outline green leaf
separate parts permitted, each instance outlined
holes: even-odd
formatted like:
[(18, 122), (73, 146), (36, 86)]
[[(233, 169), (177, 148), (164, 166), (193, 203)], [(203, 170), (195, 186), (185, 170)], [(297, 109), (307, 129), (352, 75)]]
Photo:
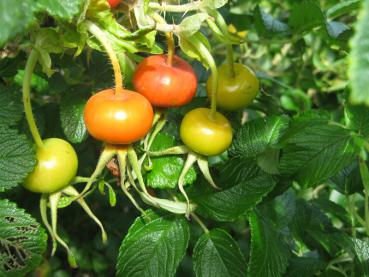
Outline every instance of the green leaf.
[(166, 215), (161, 215), (149, 212), (147, 218), (143, 217), (137, 218), (124, 239), (120, 248), (117, 265), (117, 276), (144, 277), (165, 277), (174, 276), (177, 268), (183, 257), (187, 248), (190, 235), (187, 221), (182, 216)]
[(84, 109), (86, 102), (86, 98), (84, 93), (77, 93), (71, 92), (73, 93), (66, 93), (62, 99), (60, 107), (60, 113), (61, 123), (64, 133), (68, 139), (70, 141), (74, 143), (79, 143), (83, 141), (87, 138), (87, 132), (85, 124), (83, 115)]
[(332, 39), (337, 39), (344, 38), (344, 34), (350, 33), (351, 29), (349, 26), (341, 22), (334, 21), (330, 21), (326, 23), (327, 32)]
[(318, 272), (326, 267), (326, 263), (321, 259), (317, 257), (307, 257), (301, 256), (303, 257), (293, 257), (290, 262), (289, 266), (285, 275), (285, 277), (309, 277), (313, 276)]
[(261, 154), (267, 150), (267, 148), (275, 146), (279, 141), (282, 136), (288, 127), (289, 121), (287, 117), (283, 116), (269, 116), (271, 117), (262, 118), (250, 121), (244, 124), (238, 131), (234, 137), (232, 146), (229, 153), (233, 156), (239, 156), (245, 158), (255, 157), (260, 154)]
[(4, 127), (0, 127), (0, 131), (1, 135), (0, 140), (0, 193), (6, 190), (16, 186), (23, 181), (26, 177), (33, 169), (35, 165), (35, 153), (32, 145), (27, 139), (25, 135), (19, 135), (16, 130), (14, 130)]
[(337, 255), (344, 247), (346, 248), (348, 240), (346, 235), (334, 227), (329, 219), (318, 206), (311, 202), (307, 202), (301, 199), (296, 201), (296, 211), (293, 219), (289, 225), (295, 237), (301, 241), (310, 249), (315, 249), (326, 254), (333, 256)]
[(45, 11), (51, 16), (57, 19), (70, 22), (78, 15), (79, 15), (83, 6), (84, 2), (84, 0), (39, 0), (35, 1), (37, 4), (38, 11), (42, 12)]
[(349, 72), (349, 76), (351, 87), (350, 101), (354, 104), (364, 104), (369, 105), (369, 95), (367, 91), (369, 84), (369, 78), (367, 78), (367, 73), (369, 69), (369, 59), (363, 58), (368, 56), (369, 50), (369, 40), (367, 39), (369, 36), (369, 0), (363, 1), (362, 9), (359, 15), (359, 19), (356, 24), (355, 28), (356, 32), (351, 42), (351, 47)]
[[(154, 188), (158, 188), (162, 189), (169, 188), (177, 188), (178, 180), (184, 165), (184, 161), (182, 157), (178, 156), (165, 156), (163, 157), (154, 157), (150, 158), (152, 165), (152, 170), (148, 172), (147, 177), (147, 185)], [(155, 139), (151, 147), (151, 151), (160, 151), (175, 146), (176, 142), (174, 137), (163, 133), (159, 133)], [(186, 175), (184, 181), (185, 185), (193, 183), (196, 179), (196, 172), (192, 166)]]
[(218, 9), (222, 7), (227, 4), (228, 0), (203, 0), (203, 6), (214, 10), (214, 9)]
[(368, 193), (369, 191), (369, 171), (367, 166), (365, 162), (365, 161), (360, 160), (359, 163), (360, 174), (361, 176), (362, 182), (364, 186), (365, 191)]
[(344, 224), (350, 225), (351, 223), (350, 215), (349, 214), (344, 207), (336, 203), (324, 198), (320, 197), (311, 201), (311, 202), (314, 206), (319, 208), (319, 209), (336, 217), (341, 220)]
[(288, 265), (290, 254), (289, 248), (283, 240), (278, 232), (274, 227), (271, 221), (265, 216), (259, 212), (252, 212), (249, 217), (249, 219), (251, 230), (251, 251), (248, 272), (248, 276), (269, 277), (279, 277), (285, 272)]
[(277, 149), (268, 149), (268, 150), (257, 157), (257, 165), (264, 171), (269, 174), (276, 174), (280, 171), (278, 171), (279, 163), (279, 157), (280, 151)]
[(18, 90), (13, 87), (7, 87), (0, 85), (0, 107), (1, 105), (0, 114), (0, 125), (11, 126), (9, 125), (14, 125), (22, 118), (23, 114), (23, 106), (21, 101), (21, 95)]
[(201, 32), (196, 33), (190, 37), (188, 37), (181, 35), (178, 36), (179, 40), (179, 45), (182, 51), (188, 56), (197, 60), (203, 64), (206, 68), (208, 65), (206, 59), (204, 59), (202, 53), (199, 52), (199, 51), (192, 43), (193, 40), (196, 40), (204, 45), (209, 49), (210, 49), (210, 44), (208, 40)]
[(330, 178), (330, 181), (333, 182), (334, 188), (343, 194), (352, 194), (356, 192), (362, 192), (363, 188), (363, 186), (359, 170), (358, 162), (359, 161), (355, 160), (347, 166), (342, 169), (334, 176)]
[(328, 9), (326, 13), (327, 17), (331, 18), (331, 19), (348, 13), (354, 11), (355, 11), (359, 8), (362, 1), (363, 0), (346, 0), (336, 4), (330, 8)]
[(369, 136), (369, 108), (363, 105), (353, 106), (349, 105), (345, 107), (345, 117), (346, 125), (351, 129), (354, 131), (358, 132), (358, 133), (367, 137)]
[(304, 187), (312, 186), (326, 180), (334, 175), (350, 163), (352, 162), (358, 152), (358, 148), (350, 131), (341, 127), (330, 123), (323, 119), (307, 117), (296, 118), (282, 140), (283, 146), (280, 164), (280, 171), (282, 175), (290, 177)]
[(295, 215), (296, 211), (296, 196), (292, 188), (290, 188), (282, 194), (277, 196), (271, 201), (267, 201), (259, 205), (258, 208), (273, 221), (275, 227), (279, 229), (285, 228), (293, 219)]
[(260, 169), (254, 159), (243, 159), (239, 157), (233, 157), (228, 160), (220, 170), (220, 174), (221, 184), (225, 184), (229, 187), (233, 186), (243, 181), (243, 180), (247, 180), (256, 177), (260, 173)]
[(289, 19), (289, 24), (295, 33), (301, 33), (307, 31), (309, 31), (318, 26), (322, 26), (325, 24), (325, 20), (324, 15), (321, 9), (315, 1), (309, 0), (307, 1), (302, 1), (295, 5), (292, 10)]
[[(48, 89), (49, 87), (48, 81), (42, 77), (34, 73), (33, 72), (31, 79), (31, 88), (34, 89), (38, 92), (42, 92)], [(21, 88), (23, 84), (24, 73), (24, 70), (18, 70), (16, 75), (14, 76), (14, 80)]]
[(207, 13), (200, 12), (190, 16), (185, 17), (181, 22), (179, 25), (181, 35), (182, 34), (188, 37), (193, 35), (200, 30), (202, 23), (209, 17)]
[(0, 276), (25, 276), (27, 272), (34, 270), (39, 265), (43, 259), (43, 254), (46, 249), (47, 236), (44, 230), (29, 214), (25, 213), (23, 209), (19, 209), (15, 204), (6, 200), (0, 200), (0, 242), (1, 240)]
[(225, 231), (221, 229), (213, 229), (208, 233), (204, 233), (198, 240), (194, 248), (193, 256), (194, 268), (197, 277), (205, 277), (209, 276), (216, 277), (237, 277), (246, 275), (246, 261), (236, 241)]
[(287, 24), (280, 21), (274, 18), (269, 14), (265, 12), (258, 6), (257, 6), (254, 11), (254, 16), (255, 26), (257, 31), (260, 36), (268, 37), (276, 35), (284, 35), (288, 33), (289, 31), (289, 27)]
[(266, 195), (274, 188), (275, 182), (269, 175), (263, 174), (259, 174), (257, 177), (242, 181), (236, 185), (225, 189), (221, 191), (213, 192), (208, 194), (197, 196), (192, 200), (199, 205), (198, 212), (209, 218), (219, 221), (233, 221), (246, 214), (251, 209), (255, 207), (262, 199)]
[(355, 238), (352, 238), (354, 249), (353, 249), (356, 256), (358, 260), (360, 265), (360, 269), (362, 273), (363, 273), (365, 277), (369, 276), (369, 243), (366, 241)]
[(0, 48), (7, 42), (12, 39), (18, 35), (22, 34), (28, 30), (31, 25), (35, 24), (35, 18), (33, 14), (35, 7), (36, 1), (30, 0), (14, 0), (12, 1), (8, 0), (0, 1), (0, 20), (1, 24), (0, 35)]
[(311, 100), (307, 94), (303, 91), (299, 89), (289, 89), (285, 91), (284, 92), (280, 99), (281, 103), (281, 105), (284, 109), (296, 112), (302, 112), (310, 110), (312, 105)]

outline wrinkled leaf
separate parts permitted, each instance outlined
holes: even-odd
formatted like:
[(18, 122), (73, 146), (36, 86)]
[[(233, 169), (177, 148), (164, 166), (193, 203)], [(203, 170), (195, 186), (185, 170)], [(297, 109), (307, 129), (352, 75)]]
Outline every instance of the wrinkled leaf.
[(20, 184), (33, 169), (35, 165), (35, 152), (31, 143), (27, 139), (25, 135), (19, 135), (16, 130), (9, 129), (5, 127), (0, 127), (0, 192), (7, 190)]
[(0, 276), (25, 276), (26, 273), (32, 271), (40, 264), (43, 259), (43, 254), (46, 249), (47, 236), (44, 230), (40, 226), (35, 219), (34, 219), (22, 209), (17, 208), (15, 204), (6, 200), (0, 200), (0, 258)]
[(221, 229), (213, 229), (208, 233), (204, 233), (198, 240), (194, 248), (193, 258), (194, 262), (194, 270), (197, 277), (205, 277), (209, 276), (218, 277), (237, 277), (246, 275), (246, 262), (236, 241), (225, 231)]

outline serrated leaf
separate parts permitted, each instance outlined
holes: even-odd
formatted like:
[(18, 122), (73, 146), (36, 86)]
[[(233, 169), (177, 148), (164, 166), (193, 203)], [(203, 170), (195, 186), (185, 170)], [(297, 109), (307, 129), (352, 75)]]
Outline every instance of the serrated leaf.
[(40, 226), (35, 219), (34, 219), (22, 209), (17, 208), (15, 204), (6, 200), (0, 200), (0, 240), (1, 244), (0, 267), (0, 276), (25, 276), (26, 273), (32, 271), (39, 265), (43, 258), (43, 254), (46, 249), (47, 236), (44, 230)]
[(362, 105), (354, 106), (349, 105), (345, 107), (345, 118), (346, 124), (348, 127), (354, 131), (358, 132), (360, 135), (369, 136), (369, 108), (366, 106)]
[(221, 229), (214, 229), (207, 233), (203, 234), (198, 240), (194, 248), (193, 256), (194, 268), (197, 277), (205, 277), (209, 276), (216, 277), (237, 277), (246, 275), (246, 261), (236, 241), (225, 231)]
[[(147, 185), (154, 188), (158, 188), (162, 189), (169, 188), (176, 188), (178, 183), (179, 177), (183, 168), (184, 164), (184, 159), (179, 156), (167, 156), (165, 157), (154, 157), (150, 158), (152, 165), (152, 170), (148, 172), (147, 177)], [(160, 151), (175, 146), (175, 138), (172, 136), (163, 133), (159, 133), (155, 139), (151, 147), (151, 151)], [(186, 175), (184, 181), (185, 185), (193, 183), (196, 179), (196, 172), (192, 166)]]
[(249, 219), (251, 230), (251, 250), (248, 271), (248, 276), (269, 277), (279, 277), (285, 272), (288, 265), (290, 254), (289, 248), (283, 240), (277, 230), (273, 226), (270, 220), (265, 216), (259, 212), (252, 212), (249, 217)]
[(124, 239), (120, 248), (117, 265), (117, 276), (144, 277), (167, 277), (174, 276), (177, 268), (183, 257), (187, 248), (190, 234), (188, 224), (184, 218), (180, 216), (168, 215), (160, 215), (149, 211), (148, 218), (137, 218)]
[(351, 162), (352, 162), (358, 152), (358, 148), (355, 143), (354, 137), (351, 135), (350, 131), (334, 124), (330, 124), (325, 120), (317, 118), (315, 119), (307, 117), (305, 118), (297, 118), (293, 123), (288, 131), (282, 140), (284, 145), (282, 152), (280, 163), (280, 171), (282, 175), (289, 176), (303, 187), (307, 187), (319, 184), (320, 182), (324, 181), (333, 176)]
[(23, 107), (21, 97), (21, 95), (17, 89), (13, 87), (7, 87), (0, 85), (0, 107), (1, 105), (0, 114), (0, 125), (10, 126), (14, 125), (22, 118), (23, 114)]
[(200, 12), (190, 16), (188, 16), (183, 19), (179, 25), (180, 30), (181, 34), (188, 37), (193, 35), (198, 31), (199, 31), (203, 22), (209, 17), (207, 13)]
[(64, 133), (68, 139), (70, 141), (74, 143), (79, 143), (83, 141), (87, 138), (87, 132), (85, 124), (83, 115), (84, 109), (86, 102), (86, 98), (84, 93), (76, 93), (72, 92), (64, 95), (61, 102), (60, 109), (60, 113), (61, 123)]
[(27, 31), (30, 26), (35, 23), (35, 18), (33, 14), (35, 7), (35, 1), (31, 0), (4, 0), (0, 2), (0, 20), (1, 24), (0, 35), (0, 48), (8, 41), (12, 39), (18, 35), (22, 34)]
[(254, 15), (255, 25), (257, 31), (260, 36), (269, 37), (275, 35), (284, 35), (288, 33), (289, 31), (289, 27), (287, 24), (276, 19), (271, 15), (265, 12), (258, 6), (257, 6), (254, 11)]
[(84, 3), (84, 0), (38, 0), (34, 2), (36, 2), (38, 11), (44, 12), (45, 11), (51, 16), (57, 19), (70, 22), (80, 13)]
[(309, 0), (307, 1), (302, 1), (295, 5), (292, 10), (289, 19), (289, 24), (295, 33), (299, 33), (309, 31), (318, 26), (322, 26), (325, 22), (324, 14), (321, 9), (315, 1)]
[(246, 214), (251, 209), (255, 207), (262, 199), (266, 195), (275, 187), (275, 181), (268, 175), (264, 174), (260, 174), (256, 177), (248, 180), (243, 180), (236, 185), (217, 192), (213, 192), (205, 195), (196, 196), (193, 200), (198, 206), (198, 212), (205, 216), (218, 221), (233, 221)]
[(364, 104), (369, 105), (369, 94), (367, 91), (369, 84), (369, 78), (367, 78), (367, 73), (369, 69), (369, 59), (362, 57), (367, 57), (369, 52), (369, 40), (367, 39), (369, 36), (369, 1), (362, 1), (362, 8), (357, 21), (355, 28), (355, 34), (351, 42), (350, 62), (349, 71), (348, 70), (351, 87), (350, 101), (354, 104)]
[(26, 177), (33, 169), (35, 165), (35, 152), (31, 143), (27, 139), (25, 135), (19, 135), (16, 130), (14, 130), (4, 127), (0, 127), (0, 193), (6, 190), (16, 186), (23, 181)]
[(271, 117), (262, 118), (250, 121), (244, 124), (238, 131), (234, 137), (232, 145), (230, 149), (230, 154), (233, 156), (238, 156), (244, 158), (251, 158), (263, 153), (266, 149), (275, 145), (279, 142), (279, 140), (284, 133), (288, 127), (289, 122), (288, 117), (282, 116), (269, 116)]

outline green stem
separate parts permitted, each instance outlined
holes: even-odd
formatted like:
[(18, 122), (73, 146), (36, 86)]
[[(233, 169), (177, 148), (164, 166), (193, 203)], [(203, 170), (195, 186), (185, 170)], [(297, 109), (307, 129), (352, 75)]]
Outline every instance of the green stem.
[(123, 78), (118, 58), (113, 48), (105, 34), (100, 28), (100, 27), (90, 21), (86, 21), (85, 23), (89, 32), (95, 36), (100, 43), (101, 43), (109, 57), (113, 67), (115, 82), (115, 92), (118, 93), (123, 93), (124, 89), (123, 84)]
[(180, 5), (161, 4), (153, 2), (150, 2), (149, 5), (150, 8), (162, 11), (173, 12), (185, 13), (186, 12), (200, 9), (201, 8), (203, 4), (202, 1), (195, 1), (193, 2)]
[(233, 58), (233, 48), (231, 44), (227, 44), (227, 62), (229, 66), (230, 70), (230, 77), (233, 78), (234, 78), (236, 74), (235, 71), (234, 63)]
[(167, 23), (163, 17), (158, 14), (154, 12), (154, 13), (149, 14), (156, 23), (155, 29), (162, 32), (169, 33), (177, 33), (180, 31), (180, 27), (178, 25), (174, 24), (167, 24)]
[(196, 221), (206, 234), (210, 232), (209, 231), (207, 227), (206, 226), (196, 214), (192, 212), (191, 214), (192, 218)]
[(369, 236), (369, 206), (368, 208), (369, 202), (369, 198), (367, 190), (364, 190), (365, 198), (365, 228), (367, 236)]
[[(351, 233), (354, 238), (356, 238), (356, 220), (355, 215), (354, 206), (352, 202), (351, 197), (347, 194), (349, 193), (345, 192), (345, 195), (348, 208), (351, 222)], [(346, 188), (347, 183), (346, 181), (345, 186)]]
[(359, 166), (361, 177), (363, 183), (364, 189), (365, 205), (364, 209), (365, 215), (365, 227), (366, 233), (369, 237), (369, 194), (368, 196), (369, 190), (369, 171), (364, 160), (360, 159), (359, 162)]
[(33, 138), (36, 144), (37, 148), (41, 148), (44, 146), (40, 135), (38, 131), (32, 111), (32, 109), (30, 97), (30, 91), (32, 74), (38, 59), (38, 53), (33, 49), (30, 54), (27, 61), (25, 69), (25, 73), (23, 81), (23, 99), (24, 109), (29, 128)]
[(187, 39), (186, 37), (186, 41), (194, 47), (201, 55), (201, 56), (206, 62), (210, 68), (212, 76), (212, 83), (211, 102), (211, 106), (212, 116), (215, 116), (217, 107), (216, 99), (218, 87), (218, 70), (215, 63), (214, 59), (209, 50), (200, 40), (195, 38), (191, 40), (191, 38)]

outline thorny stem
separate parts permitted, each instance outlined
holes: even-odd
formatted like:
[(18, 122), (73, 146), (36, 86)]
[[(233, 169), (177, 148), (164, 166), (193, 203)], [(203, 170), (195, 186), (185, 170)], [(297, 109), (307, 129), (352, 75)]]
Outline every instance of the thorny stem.
[(115, 80), (115, 92), (118, 93), (123, 93), (123, 79), (119, 61), (115, 52), (109, 41), (104, 33), (100, 28), (100, 27), (90, 21), (86, 21), (86, 25), (89, 32), (93, 34), (99, 41), (105, 49), (105, 50), (109, 57), (113, 67)]
[(192, 2), (180, 5), (161, 4), (153, 2), (151, 2), (149, 3), (149, 7), (156, 10), (170, 12), (175, 12), (184, 13), (190, 11), (202, 9), (201, 8), (203, 4), (202, 1), (195, 1), (193, 2)]
[(30, 91), (32, 74), (38, 59), (38, 55), (37, 51), (33, 49), (30, 54), (27, 61), (25, 69), (25, 73), (23, 81), (23, 99), (24, 109), (29, 128), (33, 138), (36, 144), (37, 148), (41, 148), (44, 146), (40, 135), (38, 131), (32, 111), (32, 109), (30, 97)]
[(168, 52), (167, 53), (167, 64), (170, 66), (172, 66), (173, 62), (173, 60), (175, 53), (175, 46), (174, 42), (173, 33), (171, 32), (167, 32), (166, 35)]
[(233, 78), (234, 78), (236, 74), (235, 71), (233, 57), (233, 49), (231, 44), (227, 44), (227, 62), (229, 66), (230, 70), (230, 77)]

